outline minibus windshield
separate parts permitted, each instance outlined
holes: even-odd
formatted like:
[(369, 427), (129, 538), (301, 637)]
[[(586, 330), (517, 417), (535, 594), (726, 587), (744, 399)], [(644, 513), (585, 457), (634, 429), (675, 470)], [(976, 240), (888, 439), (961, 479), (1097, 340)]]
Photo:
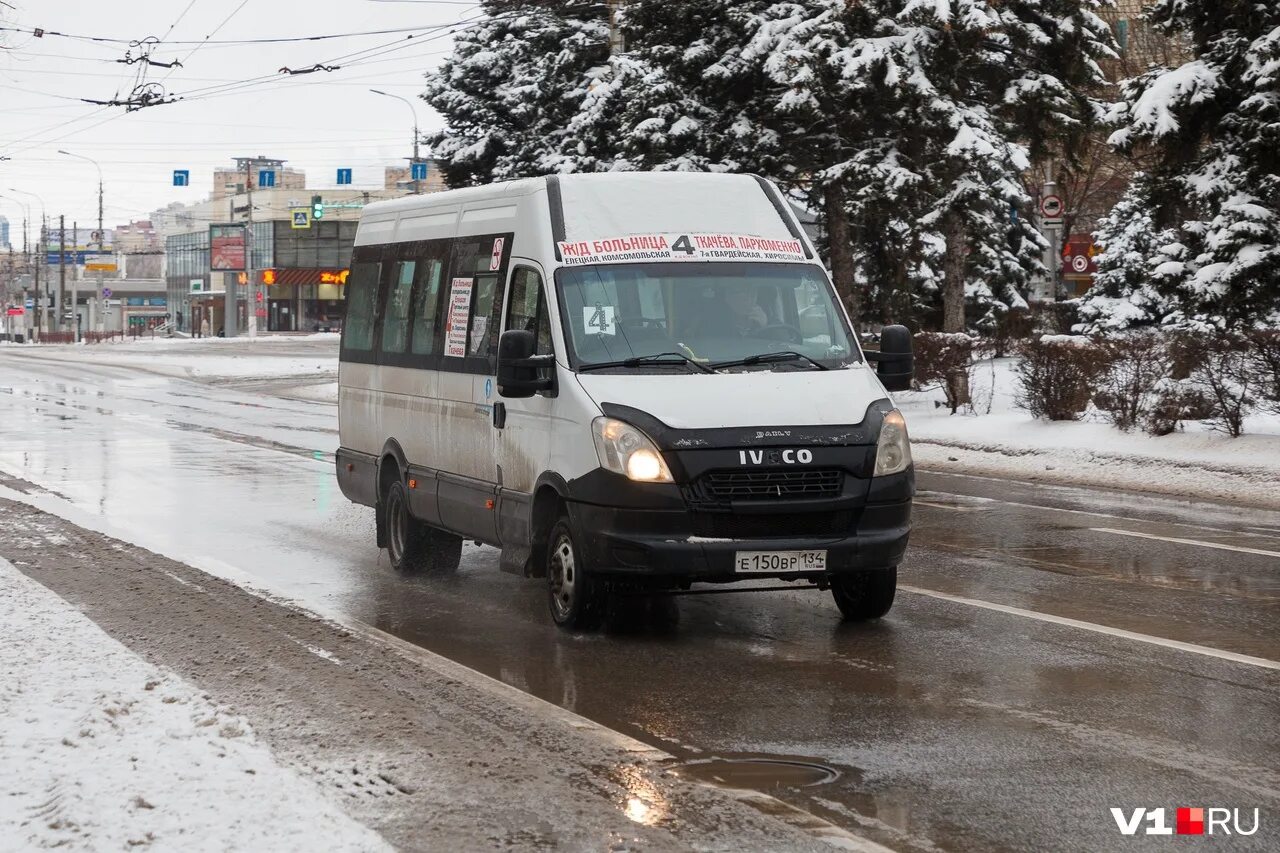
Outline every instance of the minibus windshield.
[[(861, 360), (824, 272), (819, 267), (799, 264), (747, 262), (699, 263), (678, 262), (605, 265), (562, 268), (556, 274), (567, 337), (576, 368), (585, 370), (595, 366), (643, 372), (669, 372), (673, 366), (694, 369), (679, 358), (643, 360), (661, 354), (680, 354), (700, 364), (732, 370), (808, 370), (837, 367)], [(758, 361), (752, 356), (773, 356)]]

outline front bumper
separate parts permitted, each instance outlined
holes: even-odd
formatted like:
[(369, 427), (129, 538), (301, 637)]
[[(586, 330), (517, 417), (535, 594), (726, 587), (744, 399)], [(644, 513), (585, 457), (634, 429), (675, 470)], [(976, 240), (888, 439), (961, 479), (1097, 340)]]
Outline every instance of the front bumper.
[[(706, 519), (674, 501), (657, 502), (652, 506), (638, 506), (639, 501), (625, 501), (632, 505), (618, 506), (570, 500), (569, 511), (581, 538), (580, 546), (593, 571), (623, 579), (629, 578), (653, 586), (685, 586), (694, 582), (722, 583), (770, 577), (820, 579), (848, 572), (895, 567), (902, 560), (909, 539), (914, 474), (911, 470), (870, 482), (864, 504), (832, 514), (838, 528), (789, 536), (784, 529), (770, 532), (783, 535), (752, 536), (752, 513), (732, 516), (746, 530), (748, 535), (729, 537), (698, 535)], [(827, 569), (823, 572), (776, 574), (752, 573), (748, 575), (734, 573), (735, 554), (740, 551), (792, 551), (797, 550), (827, 550)], [(796, 515), (797, 522), (802, 524), (807, 517)]]

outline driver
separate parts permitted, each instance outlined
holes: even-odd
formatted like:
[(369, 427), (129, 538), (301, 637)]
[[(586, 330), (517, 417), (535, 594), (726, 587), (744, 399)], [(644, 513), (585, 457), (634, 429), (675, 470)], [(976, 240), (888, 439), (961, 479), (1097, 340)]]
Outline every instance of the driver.
[(728, 310), (728, 319), (733, 331), (742, 335), (749, 334), (768, 325), (768, 319), (764, 310), (758, 303), (757, 289), (748, 282), (733, 282), (725, 285), (723, 293), (724, 302)]

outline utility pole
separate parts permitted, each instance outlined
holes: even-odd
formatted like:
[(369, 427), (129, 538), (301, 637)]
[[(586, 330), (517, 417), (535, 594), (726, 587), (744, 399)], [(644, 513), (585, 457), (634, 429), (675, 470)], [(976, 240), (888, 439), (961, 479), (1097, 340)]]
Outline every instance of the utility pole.
[(65, 215), (59, 215), (60, 248), (59, 261), (59, 284), (55, 306), (55, 311), (58, 330), (62, 331), (63, 318), (62, 313), (63, 296), (65, 292), (66, 274)]
[[(73, 274), (71, 290), (71, 321), (73, 325), (73, 338), (76, 343), (81, 343), (80, 321), (78, 311), (78, 274)], [(73, 259), (78, 255), (78, 222), (73, 221)], [(64, 253), (62, 267), (65, 275), (66, 259)], [(64, 235), (64, 248), (65, 246), (65, 233)]]
[[(98, 172), (99, 179), (98, 186), (98, 223), (96, 240), (98, 252), (97, 261), (101, 264), (105, 236), (103, 220), (103, 176), (101, 168), (97, 161), (91, 158), (60, 149), (58, 153), (78, 159), (84, 160), (94, 165)], [(103, 270), (99, 269), (97, 273), (97, 283), (95, 296), (89, 307), (90, 316), (88, 325), (94, 330), (101, 332), (105, 327), (105, 307), (103, 303)]]
[[(247, 332), (250, 339), (255, 339), (257, 334), (257, 289), (253, 267), (253, 197), (252, 168), (255, 161), (246, 161), (247, 222), (245, 229), (246, 313)], [(231, 310), (235, 312), (235, 322), (238, 323), (238, 300)], [(228, 323), (228, 329), (232, 324)]]
[[(246, 299), (247, 307), (246, 329), (250, 338), (256, 337), (258, 331), (259, 305), (263, 306), (263, 318), (265, 318), (265, 294), (262, 284), (256, 280), (253, 253), (254, 244), (253, 225), (253, 207), (254, 169), (269, 168), (274, 172), (282, 171), (285, 161), (259, 157), (237, 158), (237, 167), (245, 172), (245, 188), (247, 196), (246, 224), (244, 229), (245, 239), (245, 269), (247, 285)], [(231, 318), (225, 322), (226, 335), (230, 337), (238, 317), (237, 301), (235, 295), (237, 289), (233, 283), (235, 276), (229, 276), (226, 298), (230, 306), (225, 313)]]

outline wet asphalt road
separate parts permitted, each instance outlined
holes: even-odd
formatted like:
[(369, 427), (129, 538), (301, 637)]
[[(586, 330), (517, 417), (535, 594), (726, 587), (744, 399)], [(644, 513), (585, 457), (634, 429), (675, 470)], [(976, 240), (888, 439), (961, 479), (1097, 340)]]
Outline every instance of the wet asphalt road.
[(469, 547), (457, 577), (409, 580), (395, 576), (373, 544), (372, 512), (346, 503), (334, 481), (330, 455), (336, 443), (335, 406), (171, 379), (123, 368), (52, 363), (0, 352), (0, 471), (25, 478), (104, 518), (125, 537), (171, 556), (238, 569), (274, 591), (363, 620), (696, 763), (710, 758), (767, 757), (815, 762), (836, 771), (835, 779), (809, 786), (757, 777), (754, 783), (815, 814), (902, 850), (1045, 850), (1164, 849), (1176, 839), (1120, 836), (1109, 808), (1200, 806), (1262, 810), (1262, 828), (1256, 836), (1230, 839), (1231, 849), (1280, 849), (1280, 668), (1280, 512), (921, 472), (916, 533), (899, 578), (905, 588), (889, 617), (872, 626), (844, 626), (827, 594), (814, 591), (681, 598), (677, 608), (646, 600), (619, 602), (604, 633), (573, 636), (551, 626), (540, 583), (498, 573), (496, 550)]

